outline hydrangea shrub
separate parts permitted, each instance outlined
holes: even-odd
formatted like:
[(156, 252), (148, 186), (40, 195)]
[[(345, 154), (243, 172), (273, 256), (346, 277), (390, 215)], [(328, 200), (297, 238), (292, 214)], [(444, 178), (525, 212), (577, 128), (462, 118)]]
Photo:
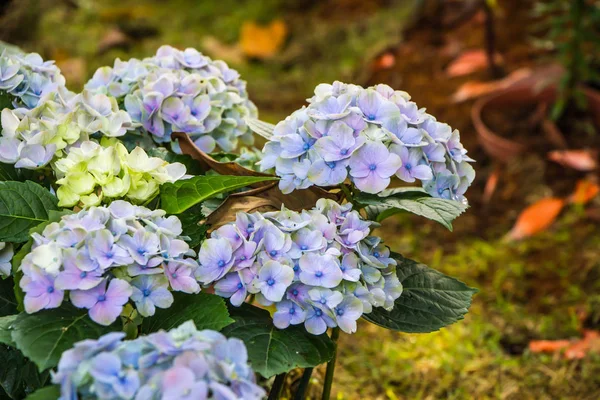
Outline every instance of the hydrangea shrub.
[[(360, 330), (359, 318), (399, 332), (431, 332), (464, 318), (475, 289), (392, 251), (373, 231), (384, 218), (405, 211), (437, 221), (451, 230), (453, 220), (467, 208), (465, 193), (475, 174), (458, 133), (417, 107), (408, 94), (381, 84), (367, 89), (339, 82), (319, 85), (308, 104), (275, 126), (256, 119), (257, 112), (238, 73), (221, 61), (212, 60), (196, 50), (162, 46), (153, 57), (120, 61), (98, 70), (81, 93), (70, 93), (58, 68), (35, 54), (3, 54), (0, 58), (0, 127), (0, 288), (0, 357), (18, 361), (11, 386), (0, 381), (0, 397), (82, 399), (260, 399), (270, 386), (270, 398), (278, 398), (287, 372), (302, 367), (307, 384), (313, 367), (328, 362), (322, 398), (330, 398), (338, 335)], [(263, 152), (238, 147), (252, 142), (253, 132), (268, 138)], [(419, 180), (424, 188), (396, 187), (397, 180), (409, 183)], [(294, 398), (305, 398), (307, 385), (300, 385)], [(257, 382), (254, 371), (265, 378)]]

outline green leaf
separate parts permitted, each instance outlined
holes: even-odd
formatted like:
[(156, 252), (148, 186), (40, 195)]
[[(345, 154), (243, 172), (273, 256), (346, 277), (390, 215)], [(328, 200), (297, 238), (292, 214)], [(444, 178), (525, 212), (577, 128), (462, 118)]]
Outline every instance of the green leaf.
[(194, 294), (187, 294), (178, 292), (174, 294), (174, 301), (171, 307), (167, 309), (156, 309), (156, 315), (143, 319), (141, 330), (143, 334), (155, 332), (162, 329), (169, 330), (176, 327), (189, 320), (193, 321), (199, 330), (208, 329), (219, 331), (233, 322), (229, 315), (224, 299), (216, 295), (204, 293)]
[(120, 320), (109, 326), (101, 326), (90, 319), (86, 310), (78, 309), (70, 305), (64, 305), (60, 308), (45, 310), (32, 314), (20, 313), (12, 325), (12, 338), (19, 350), (36, 364), (40, 371), (56, 366), (62, 353), (72, 347), (76, 342), (86, 339), (96, 339), (107, 333), (120, 330), (121, 326)]
[(190, 208), (178, 215), (181, 222), (183, 231), (182, 235), (190, 238), (191, 239), (187, 242), (191, 249), (196, 249), (204, 239), (209, 226), (206, 224), (199, 222), (204, 219), (201, 205), (197, 205)]
[(307, 332), (303, 326), (291, 326), (283, 330), (277, 329), (273, 324), (269, 312), (244, 303), (241, 307), (230, 307), (230, 313), (235, 322), (224, 329), (222, 333), (229, 337), (236, 337), (242, 340), (246, 344), (250, 364), (254, 370), (266, 378), (298, 368), (304, 368), (313, 367), (326, 362), (332, 358), (334, 350), (334, 344), (326, 334), (318, 335), (313, 335)]
[(17, 313), (17, 300), (13, 291), (14, 280), (10, 277), (4, 279), (0, 279), (0, 317)]
[(180, 180), (173, 183), (166, 183), (161, 186), (161, 208), (170, 214), (178, 214), (199, 203), (221, 193), (232, 191), (241, 188), (264, 181), (276, 180), (279, 178), (273, 177), (236, 176), (214, 175), (208, 176), (198, 176), (185, 180)]
[(392, 330), (410, 333), (423, 333), (432, 332), (463, 319), (471, 304), (472, 296), (477, 293), (477, 289), (471, 288), (459, 281), (415, 261), (405, 258), (395, 253), (394, 257), (398, 262), (397, 275), (403, 286), (403, 293), (395, 302), (394, 308), (389, 312), (381, 308), (374, 308), (372, 312), (362, 317), (375, 324)]
[(12, 326), (18, 315), (16, 314), (14, 315), (7, 315), (0, 318), (0, 343), (10, 346), (16, 346), (12, 338), (12, 334), (11, 332)]
[(58, 210), (57, 202), (57, 198), (46, 189), (39, 185), (31, 181), (23, 182), (7, 181), (5, 182), (0, 182), (0, 241), (11, 242), (24, 242), (28, 240), (29, 230), (33, 227), (49, 220), (49, 216), (48, 212), (51, 210)]
[(0, 162), (0, 181), (16, 181), (21, 180), (17, 171), (12, 165), (3, 163)]
[(419, 188), (398, 188), (384, 191), (380, 195), (376, 195), (361, 193), (354, 198), (359, 203), (367, 206), (366, 211), (369, 218), (379, 222), (395, 214), (405, 211), (436, 221), (452, 231), (452, 221), (466, 210), (468, 206), (460, 202), (432, 197), (423, 190)]
[(60, 396), (60, 387), (57, 385), (51, 385), (53, 386), (48, 386), (40, 389), (29, 395), (25, 400), (47, 400), (58, 399)]
[[(12, 347), (6, 346), (0, 346), (0, 365), (6, 366), (0, 369), (0, 385), (6, 394), (12, 399), (22, 399), (28, 394), (45, 385), (49, 377), (49, 371), (38, 372), (37, 367), (18, 350)], [(47, 400), (53, 397), (46, 397)]]

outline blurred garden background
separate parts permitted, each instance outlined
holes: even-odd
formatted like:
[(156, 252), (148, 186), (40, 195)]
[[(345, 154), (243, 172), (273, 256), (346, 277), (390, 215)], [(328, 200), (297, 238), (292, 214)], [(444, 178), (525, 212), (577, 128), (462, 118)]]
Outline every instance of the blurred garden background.
[[(318, 83), (338, 80), (366, 86), (383, 83), (408, 92), (419, 105), (460, 131), (462, 142), (476, 161), (477, 179), (468, 193), (470, 209), (454, 223), (454, 232), (418, 217), (399, 215), (384, 222), (380, 229), (390, 247), (480, 289), (465, 320), (435, 333), (421, 335), (397, 334), (364, 322), (355, 336), (342, 335), (334, 393), (340, 399), (600, 399), (600, 207), (598, 161), (600, 143), (600, 2), (592, 0), (201, 0), (0, 0), (0, 40), (56, 60), (72, 90), (80, 89), (98, 67), (112, 64), (113, 60), (152, 56), (161, 44), (195, 48), (215, 59), (223, 59), (242, 74), (262, 119), (275, 124), (303, 105)], [(323, 370), (313, 375), (314, 396), (318, 396)], [(287, 379), (300, 379), (299, 371)]]

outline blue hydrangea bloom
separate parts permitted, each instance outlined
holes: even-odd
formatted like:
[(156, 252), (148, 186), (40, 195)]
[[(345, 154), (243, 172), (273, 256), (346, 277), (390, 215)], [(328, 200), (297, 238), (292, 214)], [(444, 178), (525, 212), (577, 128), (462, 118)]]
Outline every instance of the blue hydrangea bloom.
[(439, 122), (414, 103), (406, 92), (393, 90), (390, 86), (380, 84), (366, 89), (356, 85), (336, 82), (318, 85), (308, 105), (296, 111), (275, 127), (272, 138), (264, 146), (262, 160), (258, 163), (262, 171), (273, 169), (280, 178), (279, 188), (286, 193), (316, 185), (325, 187), (338, 185), (348, 179), (361, 191), (369, 193), (379, 193), (390, 185), (391, 178), (395, 176), (405, 182), (420, 181), (425, 190), (433, 196), (459, 201), (466, 201), (464, 194), (474, 179), (475, 173), (469, 163), (473, 162), (460, 142), (460, 135), (447, 124)]
[(168, 46), (161, 46), (154, 56), (141, 60), (133, 59), (124, 62), (117, 59), (112, 67), (103, 67), (97, 70), (92, 79), (84, 86), (90, 91), (107, 94), (123, 100), (125, 108), (134, 121), (142, 126), (145, 131), (149, 132), (155, 141), (161, 143), (170, 141), (172, 132), (186, 132), (202, 150), (208, 152), (218, 149), (225, 151), (232, 151), (240, 144), (253, 144), (253, 137), (245, 121), (246, 117), (257, 117), (257, 109), (248, 97), (245, 80), (240, 79), (239, 74), (222, 61), (214, 61), (192, 48), (181, 50)]
[(191, 320), (168, 332), (161, 331), (132, 340), (123, 340), (124, 333), (109, 333), (96, 340), (83, 340), (62, 354), (57, 370), (52, 372), (52, 382), (60, 386), (60, 400), (97, 399), (164, 399), (181, 400), (237, 399), (256, 400), (265, 398), (266, 392), (256, 384), (254, 373), (248, 364), (246, 347), (242, 341), (234, 338), (228, 339), (218, 332), (207, 330), (198, 331)]
[(235, 222), (223, 225), (214, 231), (211, 238), (205, 241), (199, 253), (199, 266), (197, 276), (204, 285), (214, 285), (215, 293), (230, 300), (232, 305), (239, 306), (251, 293), (263, 305), (274, 305), (276, 310), (273, 315), (274, 325), (281, 329), (302, 323), (311, 334), (322, 334), (328, 328), (338, 326), (347, 333), (356, 332), (356, 320), (364, 313), (372, 312), (372, 307), (394, 308), (394, 301), (402, 294), (402, 286), (396, 275), (396, 261), (390, 257), (390, 251), (379, 238), (369, 235), (373, 222), (363, 220), (358, 212), (352, 210), (352, 204), (341, 205), (331, 200), (320, 199), (313, 210), (295, 212), (284, 208), (280, 211), (263, 213), (237, 213)]
[(163, 210), (152, 210), (117, 199), (107, 207), (92, 207), (76, 213), (63, 216), (59, 222), (49, 223), (41, 234), (34, 234), (31, 252), (25, 256), (20, 266), (24, 275), (19, 284), (25, 293), (25, 312), (33, 313), (43, 309), (59, 307), (67, 294), (72, 304), (80, 308), (88, 309), (91, 319), (100, 324), (109, 325), (117, 319), (130, 299), (141, 316), (152, 316), (157, 308), (169, 308), (174, 300), (171, 291), (181, 291), (194, 294), (201, 290), (195, 275), (199, 266), (194, 259), (195, 253), (180, 237), (182, 230), (181, 223), (174, 215), (166, 218)]

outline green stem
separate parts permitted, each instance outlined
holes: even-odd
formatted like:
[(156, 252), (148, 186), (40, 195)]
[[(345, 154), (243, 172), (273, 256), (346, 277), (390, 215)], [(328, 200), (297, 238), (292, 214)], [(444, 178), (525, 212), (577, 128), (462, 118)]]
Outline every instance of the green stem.
[(345, 184), (341, 184), (340, 187), (345, 197), (348, 202), (352, 202), (353, 197), (349, 188)]
[(328, 362), (327, 366), (322, 397), (322, 400), (329, 400), (332, 386), (336, 360), (337, 356), (337, 341), (339, 337), (340, 331), (339, 327), (337, 327), (332, 330), (331, 336), (334, 346), (334, 353), (332, 359)]
[(274, 382), (268, 397), (268, 400), (275, 400), (279, 399), (285, 382), (285, 380), (287, 373), (284, 373), (277, 375)]
[(310, 383), (311, 376), (312, 376), (313, 369), (312, 367), (310, 368), (305, 368), (299, 385), (294, 397), (294, 400), (304, 400), (306, 397), (306, 392)]

